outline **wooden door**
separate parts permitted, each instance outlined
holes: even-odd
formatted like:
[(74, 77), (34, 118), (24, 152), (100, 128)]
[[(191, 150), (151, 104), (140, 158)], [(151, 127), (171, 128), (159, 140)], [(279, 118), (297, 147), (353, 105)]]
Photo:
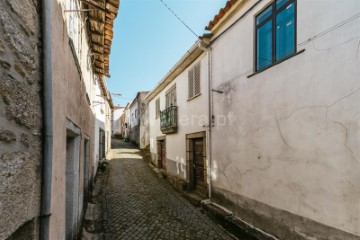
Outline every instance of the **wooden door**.
[(194, 176), (195, 190), (199, 192), (199, 193), (206, 194), (205, 173), (204, 152), (204, 142), (202, 138), (198, 138), (200, 139), (194, 139), (193, 142), (193, 158)]
[(161, 150), (161, 164), (163, 169), (166, 169), (167, 168), (166, 153), (166, 142), (164, 141), (159, 142), (161, 143), (160, 152)]
[(161, 168), (166, 169), (166, 162), (167, 164), (166, 157), (166, 141), (164, 140), (158, 140), (157, 144), (158, 146), (158, 168)]

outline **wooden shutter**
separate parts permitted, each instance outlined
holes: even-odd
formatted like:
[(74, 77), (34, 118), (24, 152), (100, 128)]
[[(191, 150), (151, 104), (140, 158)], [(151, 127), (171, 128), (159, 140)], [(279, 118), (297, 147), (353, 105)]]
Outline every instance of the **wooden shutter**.
[(200, 94), (200, 89), (201, 91), (200, 86), (200, 63), (199, 63), (195, 65), (194, 70), (194, 96)]
[(156, 119), (159, 118), (160, 114), (160, 99), (157, 99), (156, 102)]
[(189, 99), (193, 97), (194, 95), (194, 85), (193, 87), (194, 79), (194, 70), (192, 67), (188, 72), (188, 97)]

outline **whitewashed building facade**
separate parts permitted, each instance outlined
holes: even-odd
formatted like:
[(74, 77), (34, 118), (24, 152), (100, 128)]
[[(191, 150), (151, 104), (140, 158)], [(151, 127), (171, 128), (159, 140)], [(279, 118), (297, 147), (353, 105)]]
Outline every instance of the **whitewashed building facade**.
[[(204, 45), (201, 41), (197, 41), (192, 47), (170, 71), (146, 98), (149, 110), (150, 142), (150, 150), (152, 157), (153, 164), (167, 172), (168, 176), (175, 178), (185, 183), (183, 188), (192, 189), (197, 188), (201, 194), (206, 195), (207, 170), (206, 166), (207, 160), (207, 142), (208, 116), (209, 112), (208, 105), (208, 54), (204, 52)], [(193, 161), (191, 154), (194, 143), (199, 151), (198, 160), (197, 175), (192, 168), (188, 168), (189, 162)], [(196, 186), (195, 174), (198, 177)]]
[(360, 33), (360, 1), (278, 1), (236, 1), (219, 20), (213, 20), (208, 27), (213, 33), (211, 48), (213, 62), (211, 67), (212, 87), (223, 93), (212, 93), (214, 116), (232, 116), (227, 123), (216, 122), (212, 131), (212, 199), (230, 208), (242, 219), (282, 239), (314, 238), (353, 239), (360, 237), (360, 152), (358, 147), (360, 143), (359, 109), (360, 65), (359, 47)]
[[(360, 2), (356, 0), (343, 1), (269, 0), (260, 1), (250, 0), (231, 0), (206, 27), (213, 34), (201, 49), (202, 53), (192, 57), (194, 46), (156, 87), (148, 96), (151, 151), (154, 164), (165, 169), (168, 174), (183, 179), (185, 189), (202, 191), (211, 201), (227, 208), (246, 224), (260, 229), (280, 239), (360, 239), (360, 152), (358, 147), (360, 143), (359, 109), (360, 95), (360, 55), (359, 51), (360, 31)], [(191, 67), (201, 62), (201, 95), (193, 99), (189, 98), (192, 91)], [(177, 119), (175, 125), (171, 125), (171, 107), (165, 97), (176, 84)], [(205, 115), (202, 124), (183, 123), (184, 119)], [(199, 152), (203, 152), (203, 174), (199, 176), (197, 170), (201, 168)], [(201, 177), (204, 181), (205, 189), (197, 185)], [(183, 64), (189, 58), (191, 63)], [(161, 125), (161, 115), (165, 116)]]
[(112, 112), (112, 136), (117, 136), (117, 137), (121, 135), (122, 131), (122, 126), (121, 117), (125, 109), (125, 107), (117, 106), (116, 105)]

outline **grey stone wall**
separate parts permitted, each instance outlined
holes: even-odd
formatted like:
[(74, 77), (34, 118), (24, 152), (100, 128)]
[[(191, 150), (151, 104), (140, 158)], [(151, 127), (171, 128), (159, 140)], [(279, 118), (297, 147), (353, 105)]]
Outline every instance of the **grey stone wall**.
[(131, 142), (137, 145), (139, 145), (139, 126), (134, 126), (136, 127), (131, 128), (129, 132), (129, 138)]
[(1, 0), (0, 5), (0, 217), (0, 239), (38, 239), (38, 228), (40, 204), (41, 185), (42, 127), (41, 90), (41, 46), (40, 11), (39, 0)]

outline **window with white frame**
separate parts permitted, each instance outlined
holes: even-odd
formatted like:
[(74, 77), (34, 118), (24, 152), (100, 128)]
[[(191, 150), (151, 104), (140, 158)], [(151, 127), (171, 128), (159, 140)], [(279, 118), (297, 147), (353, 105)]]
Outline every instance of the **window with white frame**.
[(200, 95), (201, 91), (200, 80), (200, 71), (201, 71), (200, 67), (200, 63), (198, 63), (192, 67), (188, 72), (188, 99), (190, 99)]

